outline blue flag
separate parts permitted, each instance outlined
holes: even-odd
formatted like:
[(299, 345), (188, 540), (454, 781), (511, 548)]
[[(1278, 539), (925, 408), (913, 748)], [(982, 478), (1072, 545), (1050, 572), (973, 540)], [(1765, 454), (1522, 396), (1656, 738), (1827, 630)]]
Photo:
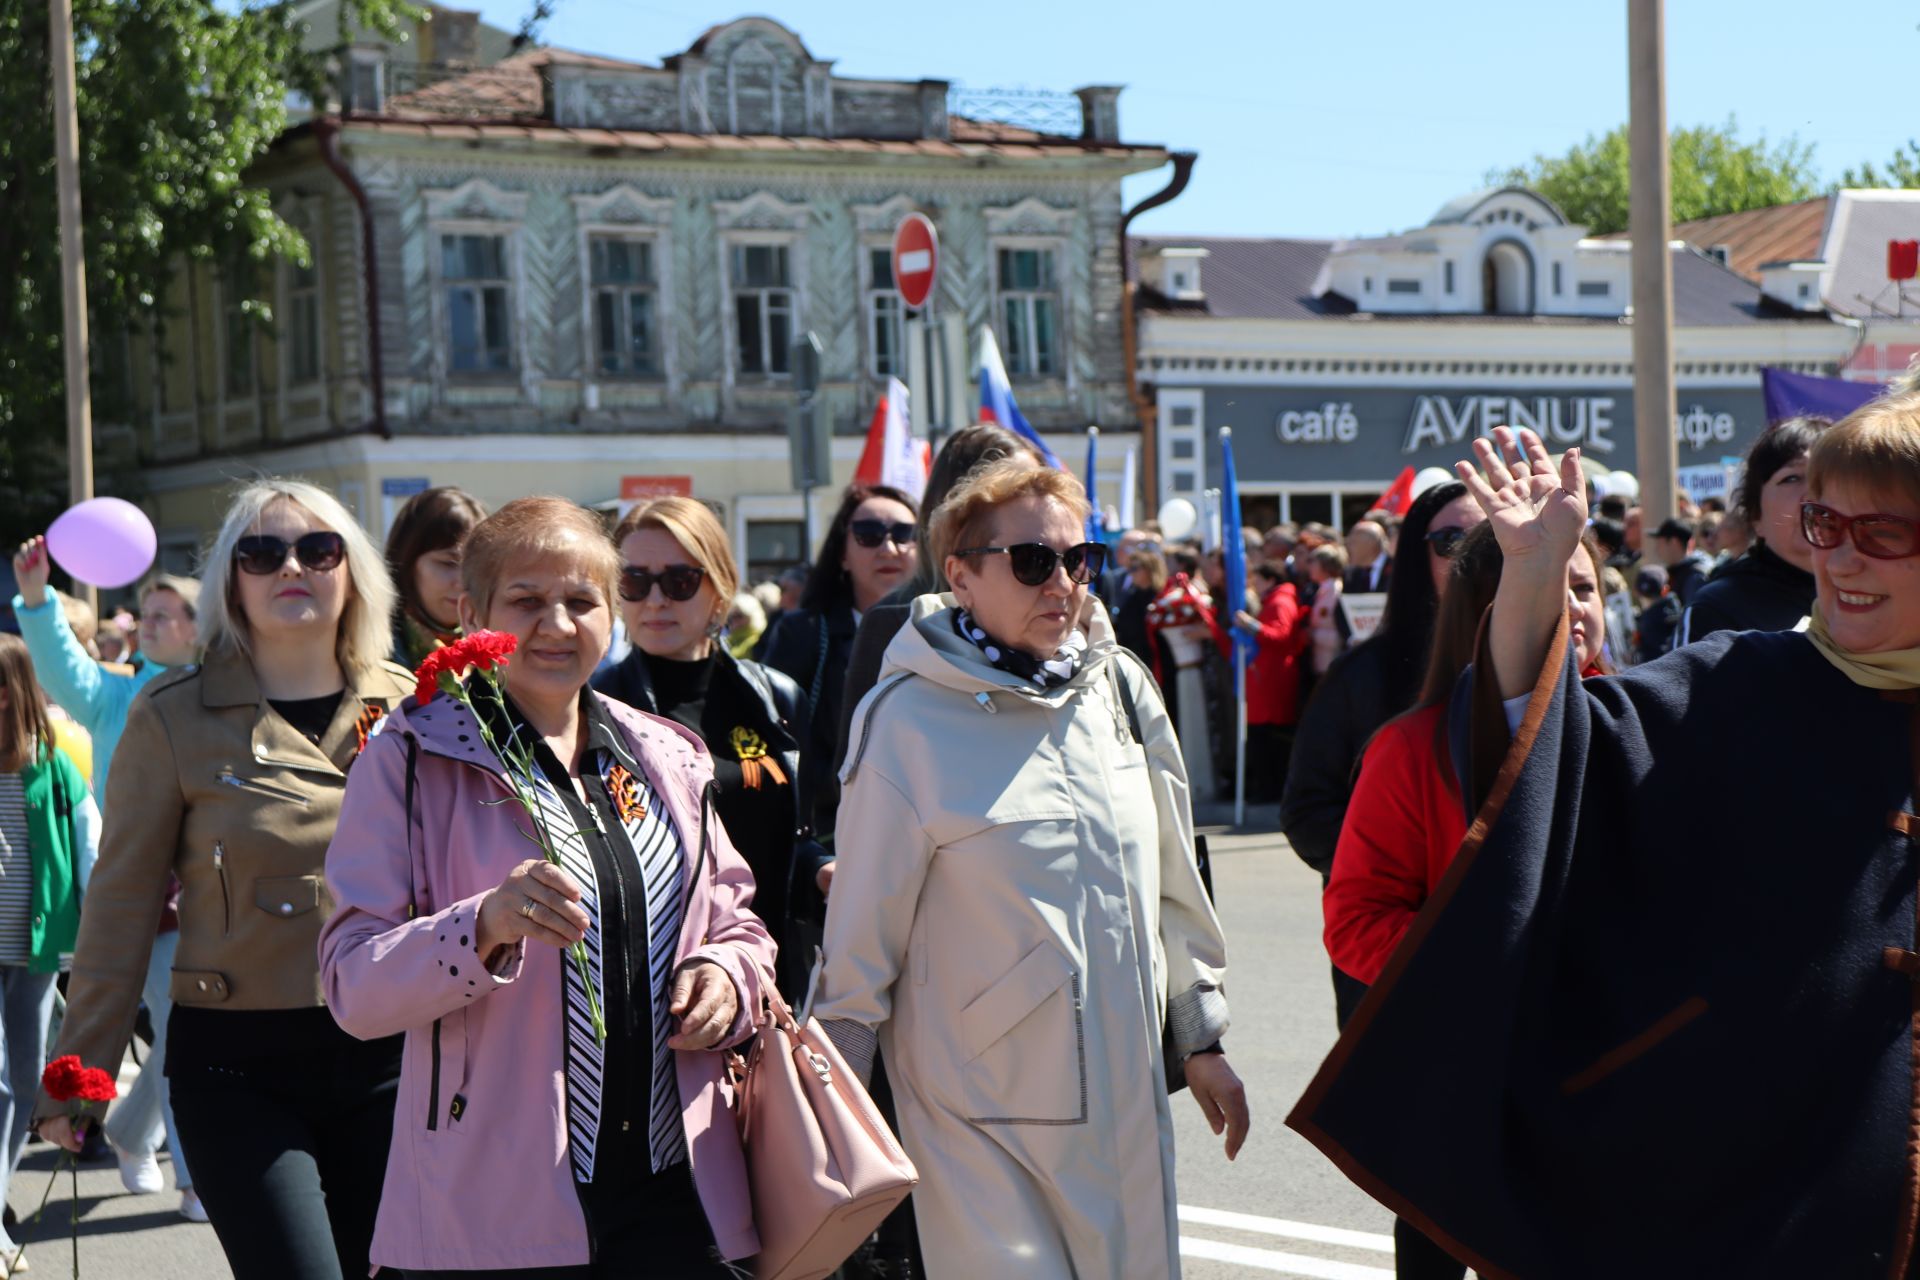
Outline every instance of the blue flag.
[(1887, 388), (1879, 383), (1830, 378), (1795, 373), (1764, 366), (1761, 371), (1763, 396), (1768, 424), (1773, 425), (1793, 417), (1811, 415), (1826, 417), (1836, 421), (1883, 394)]
[(1234, 641), (1236, 658), (1248, 656), (1256, 640), (1232, 624), (1233, 615), (1245, 608), (1248, 576), (1244, 541), (1241, 535), (1242, 518), (1230, 428), (1221, 428), (1220, 435), (1223, 475), (1221, 494), (1221, 541), (1225, 571), (1227, 603), (1221, 621), (1229, 627)]

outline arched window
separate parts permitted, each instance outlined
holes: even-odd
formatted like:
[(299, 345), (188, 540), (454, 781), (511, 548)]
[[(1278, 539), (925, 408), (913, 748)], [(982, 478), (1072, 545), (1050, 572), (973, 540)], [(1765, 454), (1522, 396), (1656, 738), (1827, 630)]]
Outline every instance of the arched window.
[(1533, 313), (1535, 292), (1534, 265), (1530, 253), (1518, 243), (1510, 240), (1503, 240), (1489, 247), (1483, 262), (1482, 278), (1483, 292), (1483, 311), (1488, 314), (1509, 315), (1528, 315)]
[(730, 130), (733, 134), (781, 134), (777, 77), (778, 64), (772, 52), (756, 41), (747, 41), (739, 46), (728, 62), (728, 77)]

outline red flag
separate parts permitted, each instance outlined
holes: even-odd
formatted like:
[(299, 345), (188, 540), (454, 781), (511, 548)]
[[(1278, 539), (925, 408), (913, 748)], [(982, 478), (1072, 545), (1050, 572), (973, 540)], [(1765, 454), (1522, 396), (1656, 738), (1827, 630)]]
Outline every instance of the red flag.
[(1920, 274), (1920, 242), (1912, 240), (1890, 240), (1888, 246), (1888, 278), (1892, 281), (1909, 280)]
[(908, 417), (908, 398), (906, 388), (896, 379), (888, 379), (887, 393), (879, 400), (870, 425), (862, 456), (853, 477), (855, 483), (888, 485), (902, 490), (917, 500), (924, 491), (931, 460), (927, 442), (912, 437)]
[(1375, 508), (1385, 510), (1395, 515), (1404, 515), (1412, 500), (1415, 469), (1408, 465), (1401, 472), (1390, 487), (1381, 495), (1374, 505)]

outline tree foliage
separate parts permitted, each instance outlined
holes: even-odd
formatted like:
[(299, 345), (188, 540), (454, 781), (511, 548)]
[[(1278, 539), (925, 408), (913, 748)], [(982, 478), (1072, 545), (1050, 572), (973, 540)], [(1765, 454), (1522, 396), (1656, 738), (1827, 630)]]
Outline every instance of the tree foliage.
[(1920, 141), (1910, 140), (1904, 149), (1896, 151), (1882, 169), (1871, 162), (1864, 162), (1858, 169), (1850, 168), (1844, 171), (1838, 185), (1843, 188), (1920, 188)]
[[(328, 51), (305, 51), (293, 0), (262, 5), (196, 0), (74, 0), (82, 201), (91, 333), (104, 338), (148, 322), (167, 323), (159, 307), (171, 275), (187, 260), (305, 259), (302, 237), (273, 214), (266, 191), (247, 183), (247, 170), (287, 125), (289, 93), (324, 102)], [(0, 202), (0, 402), (0, 537), (39, 527), (64, 504), (66, 464), (61, 302), (48, 7), (46, 0), (0, 0)], [(394, 31), (406, 0), (350, 0), (344, 12), (372, 29)], [(102, 417), (113, 412), (112, 386), (97, 358), (94, 382)]]
[[(1813, 147), (1792, 136), (1772, 146), (1764, 135), (1752, 141), (1742, 141), (1732, 117), (1724, 126), (1697, 126), (1673, 130), (1670, 136), (1672, 220), (1682, 222), (1810, 198), (1822, 191), (1812, 165)], [(1526, 187), (1550, 198), (1574, 223), (1587, 226), (1595, 235), (1627, 229), (1630, 172), (1627, 128), (1624, 124), (1600, 137), (1591, 136), (1561, 156), (1536, 155), (1530, 163), (1489, 173), (1491, 183)]]

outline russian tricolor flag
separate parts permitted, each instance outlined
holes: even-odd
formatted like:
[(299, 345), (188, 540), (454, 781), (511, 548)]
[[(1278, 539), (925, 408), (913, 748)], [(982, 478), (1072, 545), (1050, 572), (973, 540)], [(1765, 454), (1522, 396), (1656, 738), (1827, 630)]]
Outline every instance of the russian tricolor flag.
[(1015, 401), (996, 337), (991, 325), (983, 325), (980, 334), (980, 359), (978, 372), (981, 400), (980, 421), (994, 423), (1012, 431), (1029, 441), (1049, 466), (1064, 470), (1059, 459), (1047, 446), (1021, 413)]

